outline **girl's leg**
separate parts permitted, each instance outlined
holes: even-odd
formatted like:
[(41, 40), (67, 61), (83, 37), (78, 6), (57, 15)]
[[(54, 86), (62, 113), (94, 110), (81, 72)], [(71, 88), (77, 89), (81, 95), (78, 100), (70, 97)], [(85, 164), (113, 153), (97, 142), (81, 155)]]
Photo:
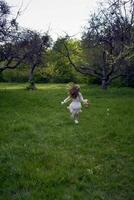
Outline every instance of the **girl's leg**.
[(79, 112), (75, 113), (74, 118), (76, 124), (80, 123), (79, 122), (79, 113), (77, 113)]
[(71, 119), (74, 119), (74, 113), (71, 113)]
[(79, 113), (76, 114), (76, 118), (79, 122)]
[(70, 113), (70, 118), (73, 119), (74, 119), (74, 113), (72, 109), (71, 110), (69, 106), (66, 108), (69, 109)]

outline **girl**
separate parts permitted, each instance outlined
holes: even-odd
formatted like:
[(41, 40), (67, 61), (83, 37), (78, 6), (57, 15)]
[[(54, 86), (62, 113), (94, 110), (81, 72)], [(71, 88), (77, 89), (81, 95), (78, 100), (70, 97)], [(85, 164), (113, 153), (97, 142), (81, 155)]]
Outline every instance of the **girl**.
[(73, 84), (69, 91), (69, 95), (65, 100), (60, 103), (63, 104), (64, 104), (70, 101), (72, 101), (68, 108), (71, 114), (71, 117), (77, 125), (79, 122), (79, 113), (82, 112), (81, 109), (82, 105), (81, 107), (81, 101), (87, 108), (89, 104), (88, 105), (88, 101), (87, 99), (83, 99), (83, 97), (81, 93), (80, 92), (80, 86), (78, 85)]

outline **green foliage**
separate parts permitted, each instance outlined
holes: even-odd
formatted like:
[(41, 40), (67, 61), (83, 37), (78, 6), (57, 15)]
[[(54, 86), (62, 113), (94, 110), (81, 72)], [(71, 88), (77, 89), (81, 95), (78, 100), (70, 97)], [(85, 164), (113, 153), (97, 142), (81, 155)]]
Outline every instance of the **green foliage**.
[[(49, 51), (48, 56), (48, 63), (47, 61), (48, 67), (45, 69), (44, 74), (45, 74), (50, 78), (51, 82), (53, 82), (66, 83), (71, 81), (76, 82), (81, 82), (82, 80), (82, 76), (74, 70), (74, 69), (70, 64), (67, 57), (66, 56), (66, 50), (64, 46), (64, 38), (59, 38), (55, 43), (52, 49)], [(79, 40), (75, 40), (71, 39), (67, 41), (67, 44), (71, 50), (71, 53), (73, 61), (77, 63), (80, 63), (81, 59), (80, 56), (80, 52), (81, 54), (82, 50), (80, 46), (80, 42)]]
[(29, 71), (28, 67), (22, 67), (18, 68), (14, 70), (7, 70), (3, 72), (2, 71), (3, 80), (6, 82), (21, 82), (19, 83), (23, 82), (27, 82), (28, 80), (28, 75)]
[(85, 57), (85, 63), (88, 63), (89, 66), (94, 68), (98, 70), (99, 72), (99, 68), (101, 71), (101, 68), (103, 65), (104, 64), (103, 59), (103, 53), (102, 55), (103, 49), (102, 50), (101, 46), (94, 47), (90, 48), (85, 48), (83, 45), (83, 53)]
[[(58, 39), (54, 45), (53, 48), (49, 49), (47, 52), (46, 51), (42, 57), (42, 65), (38, 66), (34, 73), (34, 78), (35, 82), (50, 82), (65, 83), (73, 81), (74, 82), (86, 82), (87, 78), (83, 76), (74, 69), (70, 64), (66, 56), (66, 53), (65, 48), (61, 39)], [(30, 70), (28, 65), (26, 66), (25, 67), (23, 63), (20, 67), (14, 70), (4, 71), (3, 74), (3, 79), (1, 78), (2, 81), (13, 82), (27, 82), (28, 80), (29, 70)], [(72, 59), (78, 64), (80, 64), (81, 60), (82, 59), (78, 56), (82, 54), (82, 50), (81, 46), (80, 41), (76, 40), (68, 40), (68, 44), (71, 51)]]
[(3, 74), (1, 72), (0, 75), (0, 82), (4, 82)]
[(80, 123), (77, 127), (71, 120), (66, 107), (60, 105), (61, 100), (66, 96), (66, 89), (65, 85), (47, 84), (49, 85), (37, 85), (38, 90), (33, 92), (29, 92), (25, 90), (26, 84), (4, 84), (0, 83), (0, 98), (1, 104), (0, 111), (1, 115), (0, 120), (0, 150), (1, 154), (0, 159), (0, 199), (3, 200), (55, 200), (77, 200), (128, 200), (133, 199), (133, 154), (134, 150), (133, 145), (134, 104), (134, 90), (129, 88), (110, 88), (107, 92), (102, 90), (97, 87), (81, 86), (83, 95), (91, 101), (91, 106), (88, 110), (83, 108), (80, 119)]

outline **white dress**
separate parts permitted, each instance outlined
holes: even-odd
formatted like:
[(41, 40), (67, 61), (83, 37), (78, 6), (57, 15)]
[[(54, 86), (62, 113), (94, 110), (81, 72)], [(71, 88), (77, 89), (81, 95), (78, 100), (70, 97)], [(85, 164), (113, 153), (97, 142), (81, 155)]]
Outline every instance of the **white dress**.
[(76, 114), (80, 112), (81, 112), (81, 108), (82, 108), (81, 102), (85, 102), (85, 100), (84, 100), (82, 95), (79, 91), (79, 95), (75, 98), (71, 98), (70, 96), (66, 98), (63, 102), (66, 103), (71, 100), (72, 100), (71, 104), (67, 107), (69, 109), (72, 114)]

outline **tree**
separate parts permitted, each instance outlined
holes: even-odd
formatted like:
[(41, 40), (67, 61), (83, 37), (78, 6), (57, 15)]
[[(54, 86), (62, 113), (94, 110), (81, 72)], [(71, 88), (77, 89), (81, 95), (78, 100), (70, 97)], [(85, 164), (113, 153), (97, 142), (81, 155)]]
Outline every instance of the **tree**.
[(20, 13), (20, 8), (15, 18), (11, 19), (11, 12), (10, 7), (4, 0), (0, 0), (0, 73), (8, 69), (14, 69), (23, 64), (24, 65), (25, 64), (29, 65), (30, 69), (29, 76), (29, 81), (32, 85), (34, 89), (33, 79), (34, 69), (42, 63), (42, 57), (46, 52), (48, 47), (50, 47), (51, 43), (51, 39), (47, 32), (43, 34), (45, 35), (43, 35), (39, 33), (38, 32), (20, 28), (17, 23), (16, 20)]
[[(66, 56), (65, 55), (66, 52), (63, 43), (63, 38), (58, 38), (55, 42), (52, 49), (50, 51), (48, 56), (48, 60), (47, 64), (48, 66), (45, 71), (52, 81), (59, 82), (66, 82), (75, 81), (76, 79), (76, 73), (75, 71), (70, 64)], [(77, 40), (73, 40), (71, 39), (67, 41), (68, 44), (70, 49), (73, 49), (75, 45), (76, 49), (77, 48), (79, 44), (79, 41)]]
[[(99, 10), (95, 13), (91, 15), (82, 37), (82, 44), (85, 51), (85, 55), (87, 55), (87, 60), (82, 64), (78, 66), (77, 64), (73, 62), (70, 52), (70, 50), (66, 42), (64, 40), (64, 45), (67, 53), (66, 56), (68, 57), (69, 61), (74, 68), (81, 73), (86, 75), (91, 76), (98, 78), (101, 82), (102, 88), (106, 89), (111, 82), (115, 79), (121, 76), (125, 76), (127, 70), (124, 70), (129, 62), (130, 58), (132, 59), (133, 55), (134, 45), (134, 1), (132, 0), (124, 1), (126, 0), (108, 0), (106, 5), (101, 3)], [(94, 56), (95, 59), (93, 59), (93, 54)], [(130, 70), (131, 72), (134, 70)]]
[(29, 65), (30, 69), (29, 76), (29, 82), (32, 84), (34, 89), (33, 79), (33, 75), (35, 68), (41, 64), (42, 60), (42, 56), (50, 45), (51, 43), (51, 39), (47, 32), (43, 35), (34, 31), (29, 30), (20, 28), (19, 27), (16, 21), (20, 13), (20, 8), (15, 18), (11, 19), (11, 12), (10, 7), (4, 0), (0, 0), (0, 73), (8, 69), (12, 70), (23, 64), (24, 65), (25, 64)]
[(18, 45), (17, 41), (19, 36), (18, 29), (18, 24), (16, 21), (20, 13), (20, 9), (18, 10), (17, 15), (13, 18), (11, 18), (12, 15), (10, 7), (4, 0), (0, 0), (0, 73), (7, 69), (15, 69), (21, 62), (24, 58), (24, 55), (20, 57), (20, 55), (18, 52)]
[(29, 77), (30, 88), (33, 89), (35, 88), (33, 76), (34, 74), (34, 70), (43, 63), (44, 54), (46, 54), (47, 50), (50, 47), (51, 43), (51, 39), (47, 32), (43, 35), (35, 31), (27, 30), (23, 30), (25, 31), (21, 33), (22, 35), (21, 39), (22, 38), (23, 38), (21, 42), (20, 42), (23, 47), (23, 53), (25, 56), (23, 63), (24, 63), (30, 66)]
[(93, 14), (88, 22), (88, 26), (83, 34), (83, 42), (86, 47), (91, 50), (92, 49), (101, 47), (102, 59), (100, 65), (93, 68), (83, 67), (83, 70), (92, 75), (98, 76), (102, 83), (102, 89), (106, 89), (109, 84), (115, 79), (121, 76), (125, 76), (127, 63), (132, 51), (134, 48), (134, 1), (132, 0), (124, 1), (126, 0), (112, 0), (107, 3), (106, 7), (101, 3), (101, 8), (97, 14)]
[(0, 43), (4, 44), (2, 43), (9, 41), (15, 36), (17, 28), (18, 28), (18, 25), (16, 21), (18, 16), (19, 16), (20, 10), (18, 11), (16, 16), (13, 18), (11, 18), (12, 13), (11, 12), (10, 6), (5, 2), (7, 1), (1, 0), (0, 1)]

